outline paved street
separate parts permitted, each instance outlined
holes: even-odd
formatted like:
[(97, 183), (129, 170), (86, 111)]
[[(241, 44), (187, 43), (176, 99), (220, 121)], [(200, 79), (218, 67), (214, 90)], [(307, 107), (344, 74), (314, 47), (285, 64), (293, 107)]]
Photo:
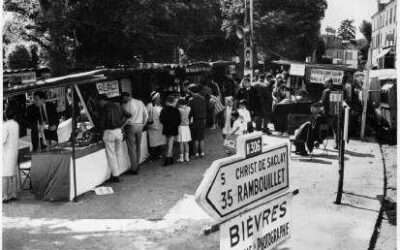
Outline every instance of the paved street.
[[(124, 175), (120, 184), (105, 184), (113, 187), (115, 194), (104, 196), (96, 196), (93, 192), (82, 196), (77, 203), (53, 203), (36, 201), (29, 193), (25, 193), (19, 202), (3, 205), (3, 249), (36, 249), (40, 250), (55, 249), (219, 249), (219, 232), (204, 237), (201, 229), (212, 224), (212, 220), (194, 203), (193, 195), (202, 178), (203, 173), (214, 159), (223, 156), (222, 139), (217, 131), (210, 131), (206, 143), (206, 158), (192, 161), (192, 164), (179, 164), (166, 168), (161, 167), (159, 162), (145, 163), (139, 176)], [(346, 156), (346, 165), (343, 204), (339, 206), (334, 204), (337, 185), (337, 166), (336, 151), (332, 150), (332, 139), (325, 150), (317, 150), (312, 157), (301, 157), (293, 156), (290, 168), (291, 189), (298, 188), (301, 193), (294, 197), (292, 221), (293, 219), (292, 238), (280, 248), (283, 249), (367, 249), (375, 224), (380, 206), (377, 196), (382, 195), (383, 180), (382, 161), (378, 144), (355, 141), (350, 142)]]

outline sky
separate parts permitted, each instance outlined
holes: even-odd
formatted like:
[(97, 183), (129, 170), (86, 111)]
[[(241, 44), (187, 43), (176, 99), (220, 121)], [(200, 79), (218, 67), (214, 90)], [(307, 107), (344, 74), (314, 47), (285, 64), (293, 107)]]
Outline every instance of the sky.
[(363, 20), (371, 21), (371, 16), (377, 12), (377, 0), (327, 0), (328, 6), (325, 12), (325, 16), (322, 21), (321, 32), (323, 35), (325, 32), (325, 28), (328, 26), (332, 27), (336, 29), (340, 26), (340, 22), (345, 19), (354, 19), (354, 23), (357, 31), (356, 38), (363, 38), (362, 34), (359, 31), (359, 27)]

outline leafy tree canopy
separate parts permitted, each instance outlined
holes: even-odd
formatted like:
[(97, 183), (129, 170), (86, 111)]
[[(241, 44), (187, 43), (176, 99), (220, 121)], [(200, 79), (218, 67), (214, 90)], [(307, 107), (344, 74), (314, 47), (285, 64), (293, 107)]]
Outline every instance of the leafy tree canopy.
[(188, 56), (193, 59), (216, 59), (221, 56), (232, 55), (236, 45), (234, 41), (224, 39), (224, 33), (220, 30), (221, 18), (218, 0), (198, 0), (194, 1), (182, 0), (117, 0), (36, 0), (32, 1), (24, 0), (5, 0), (5, 10), (17, 13), (32, 21), (21, 29), (21, 37), (37, 42), (49, 52), (50, 64), (54, 74), (64, 74), (67, 68), (84, 66), (126, 64), (132, 62), (135, 56), (139, 57), (146, 61), (171, 62), (174, 58), (174, 54), (177, 47), (183, 48)]
[(337, 32), (339, 37), (344, 40), (354, 40), (355, 38), (356, 29), (353, 23), (354, 23), (354, 20), (348, 19), (346, 19), (341, 22), (340, 27), (339, 27)]
[(368, 42), (369, 43), (370, 43), (372, 39), (371, 40), (372, 32), (372, 26), (371, 22), (369, 22), (365, 20), (363, 20), (363, 21), (360, 27), (359, 26), (360, 31)]
[[(284, 1), (276, 0), (254, 0), (254, 19), (255, 37), (257, 48), (262, 50), (268, 54), (278, 55), (286, 58), (304, 61), (306, 57), (311, 55), (313, 51), (317, 46), (319, 41), (320, 21), (324, 16), (325, 11), (327, 4), (325, 0), (288, 0)], [(221, 28), (226, 32), (228, 36), (235, 36), (236, 30), (243, 25), (244, 7), (243, 1), (239, 0), (221, 0), (222, 11), (224, 20)]]
[(30, 54), (26, 47), (22, 45), (19, 45), (15, 47), (15, 49), (8, 56), (8, 64), (9, 68), (14, 69), (28, 68), (32, 67), (31, 55)]

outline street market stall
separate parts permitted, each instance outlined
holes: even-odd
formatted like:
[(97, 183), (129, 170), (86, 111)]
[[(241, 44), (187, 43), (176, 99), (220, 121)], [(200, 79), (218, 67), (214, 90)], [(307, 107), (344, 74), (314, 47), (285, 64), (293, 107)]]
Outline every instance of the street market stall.
[[(322, 92), (325, 87), (325, 81), (332, 78), (333, 82), (334, 88), (338, 87), (339, 88), (352, 81), (354, 72), (357, 70), (343, 65), (323, 64), (313, 64), (282, 60), (272, 62), (275, 64), (280, 65), (288, 72), (289, 76), (288, 80), (286, 84), (294, 97), (290, 97), (289, 101), (283, 102), (278, 104), (275, 110), (275, 124), (281, 132), (287, 131), (290, 133), (294, 133), (294, 128), (311, 119), (311, 113), (310, 108), (312, 103), (319, 101), (321, 98)], [(297, 97), (298, 93), (303, 96), (301, 102)]]
[[(54, 145), (49, 144), (46, 149), (31, 153), (27, 156), (19, 157), (31, 160), (31, 167), (30, 171), (32, 191), (38, 199), (54, 201), (59, 200), (73, 200), (80, 195), (91, 190), (105, 182), (111, 175), (107, 162), (104, 146), (99, 133), (96, 129), (96, 109), (94, 99), (97, 94), (106, 94), (111, 100), (115, 100), (124, 91), (135, 90), (129, 78), (135, 71), (128, 69), (103, 69), (38, 81), (27, 84), (12, 86), (4, 90), (5, 104), (23, 100), (29, 104), (31, 94), (37, 91), (47, 91), (47, 102), (53, 102), (57, 107), (57, 112), (62, 118), (57, 130), (58, 143)], [(122, 150), (117, 153), (121, 155), (119, 175), (128, 170), (130, 166), (126, 143), (123, 143)], [(141, 148), (142, 156), (141, 163), (148, 157), (147, 137), (146, 132), (144, 132)]]

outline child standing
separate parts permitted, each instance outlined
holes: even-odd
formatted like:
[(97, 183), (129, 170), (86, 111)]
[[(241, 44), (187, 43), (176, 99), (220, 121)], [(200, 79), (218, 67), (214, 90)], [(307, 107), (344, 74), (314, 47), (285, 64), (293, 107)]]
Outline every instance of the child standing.
[(178, 108), (180, 113), (181, 121), (181, 122), (178, 128), (178, 133), (177, 140), (180, 144), (180, 156), (178, 160), (178, 162), (185, 162), (183, 161), (189, 162), (189, 143), (191, 140), (191, 134), (189, 126), (190, 120), (189, 121), (189, 116), (191, 108), (186, 103), (185, 99), (179, 99), (178, 104)]
[(178, 99), (171, 95), (166, 98), (166, 106), (161, 112), (160, 116), (160, 120), (163, 125), (163, 133), (167, 139), (167, 151), (164, 166), (167, 166), (173, 164), (173, 145), (175, 137), (178, 135), (178, 127), (181, 122), (180, 111), (176, 108), (177, 100)]

